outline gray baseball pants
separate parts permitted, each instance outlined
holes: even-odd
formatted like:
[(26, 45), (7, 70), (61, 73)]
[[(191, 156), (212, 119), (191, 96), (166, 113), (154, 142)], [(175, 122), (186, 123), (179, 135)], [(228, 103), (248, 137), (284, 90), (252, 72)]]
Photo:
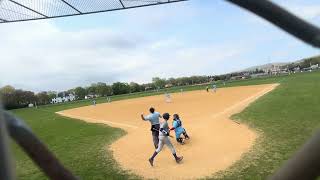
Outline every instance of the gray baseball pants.
[(159, 153), (162, 149), (165, 144), (166, 144), (169, 149), (171, 150), (172, 154), (176, 154), (176, 153), (175, 149), (170, 141), (169, 137), (167, 136), (159, 136), (159, 140), (158, 149), (157, 147), (156, 152)]

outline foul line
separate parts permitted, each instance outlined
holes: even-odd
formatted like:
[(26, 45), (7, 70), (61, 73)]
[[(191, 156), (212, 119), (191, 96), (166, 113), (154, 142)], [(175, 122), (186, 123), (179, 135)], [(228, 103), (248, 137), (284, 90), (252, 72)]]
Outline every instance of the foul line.
[(216, 118), (231, 111), (239, 106), (244, 104), (248, 101), (252, 100), (253, 99), (257, 99), (262, 96), (274, 89), (274, 88), (279, 85), (278, 84), (274, 85), (270, 86), (272, 87), (268, 87), (257, 93), (256, 94), (249, 97), (241, 101), (240, 102), (233, 105), (228, 108), (225, 109), (225, 110), (211, 116), (212, 118)]
[(56, 113), (61, 115), (67, 117), (78, 119), (90, 121), (95, 121), (102, 122), (106, 124), (110, 124), (118, 126), (127, 127), (135, 129), (139, 128), (138, 127), (133, 125), (123, 123), (119, 123), (105, 120), (100, 119), (90, 118), (78, 116), (71, 115), (67, 115), (61, 112), (56, 112)]

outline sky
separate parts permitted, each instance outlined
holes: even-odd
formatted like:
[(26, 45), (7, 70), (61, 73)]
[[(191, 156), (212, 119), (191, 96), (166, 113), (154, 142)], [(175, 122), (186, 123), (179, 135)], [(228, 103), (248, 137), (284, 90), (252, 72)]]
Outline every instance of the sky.
[[(151, 82), (152, 77), (158, 77), (165, 78), (198, 75), (217, 75), (240, 70), (249, 67), (274, 62), (286, 62), (293, 61), (319, 54), (319, 50), (307, 45), (252, 14), (222, 0), (192, 0), (184, 2), (119, 11), (90, 15), (20, 23), (0, 24), (0, 86), (9, 85), (26, 90), (31, 90), (36, 92), (53, 90), (58, 91), (67, 90), (79, 86), (88, 86), (92, 83), (103, 82), (110, 84), (117, 81), (142, 83)], [(279, 4), (291, 11), (313, 23), (320, 26), (320, 2), (316, 0), (274, 0)]]

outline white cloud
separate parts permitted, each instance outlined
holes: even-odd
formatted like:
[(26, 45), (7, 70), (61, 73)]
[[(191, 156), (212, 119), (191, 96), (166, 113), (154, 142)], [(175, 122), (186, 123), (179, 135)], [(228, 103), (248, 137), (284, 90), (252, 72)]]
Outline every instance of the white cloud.
[[(281, 33), (267, 29), (267, 34), (262, 35), (260, 30), (265, 28), (258, 23), (250, 24), (239, 24), (245, 27), (235, 27), (231, 25), (216, 26), (210, 22), (218, 22), (219, 17), (226, 17), (220, 13), (215, 20), (210, 8), (202, 7), (197, 10), (188, 3), (178, 3), (178, 6), (160, 6), (163, 8), (146, 8), (120, 12), (122, 16), (111, 15), (116, 21), (104, 24), (97, 26), (81, 28), (77, 27), (69, 29), (62, 25), (58, 26), (48, 21), (42, 21), (1, 25), (0, 30), (0, 78), (0, 86), (9, 84), (19, 88), (38, 91), (45, 90), (63, 90), (79, 86), (84, 86), (97, 81), (111, 83), (117, 81), (124, 81), (149, 82), (153, 77), (158, 76), (166, 78), (172, 77), (196, 75), (219, 74), (245, 68), (251, 65), (258, 64), (276, 49), (277, 52), (286, 51), (290, 52), (292, 58), (299, 53), (288, 48), (275, 47), (272, 43)], [(240, 37), (236, 39), (230, 38), (228, 31)], [(208, 36), (222, 36), (207, 40)], [(199, 30), (198, 26), (204, 26), (203, 29), (209, 32)], [(282, 44), (286, 45), (292, 41), (285, 40)], [(224, 33), (215, 33), (215, 31), (227, 31)], [(233, 21), (242, 21), (243, 17), (237, 19)], [(307, 50), (305, 54), (312, 54)], [(69, 23), (75, 22), (68, 19)], [(264, 46), (256, 46), (260, 43)], [(198, 29), (193, 32), (192, 28)], [(179, 29), (181, 27), (190, 29)], [(285, 56), (288, 54), (279, 54)]]
[[(190, 47), (180, 40), (174, 38), (149, 40), (146, 36), (134, 34), (123, 34), (107, 28), (93, 29), (88, 29), (70, 32), (64, 31), (53, 25), (42, 21), (23, 24), (11, 24), (0, 29), (1, 39), (0, 50), (2, 66), (0, 68), (1, 84), (10, 84), (16, 87), (38, 91), (43, 90), (61, 90), (78, 86), (87, 85), (94, 82), (101, 81), (111, 83), (115, 81), (130, 81), (145, 82), (150, 81), (152, 77), (156, 76), (165, 77), (198, 74), (206, 74), (218, 67), (215, 64), (222, 60), (241, 52), (236, 51), (215, 45)], [(208, 65), (216, 67), (208, 70)], [(231, 52), (226, 55), (225, 50)]]

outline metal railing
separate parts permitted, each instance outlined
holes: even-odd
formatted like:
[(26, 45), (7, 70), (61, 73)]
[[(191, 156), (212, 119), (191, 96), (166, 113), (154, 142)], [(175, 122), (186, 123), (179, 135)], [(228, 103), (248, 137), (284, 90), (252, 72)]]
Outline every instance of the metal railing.
[[(0, 165), (0, 179), (6, 179), (11, 180), (15, 179), (15, 175), (13, 171), (14, 168), (13, 165), (10, 152), (9, 149), (9, 143), (7, 130), (6, 121), (4, 120), (2, 107), (0, 102), (0, 160), (1, 158)], [(0, 2), (1, 4), (1, 0)]]
[(12, 166), (12, 162), (9, 150), (8, 137), (8, 133), (12, 138), (26, 153), (39, 167), (50, 179), (61, 180), (73, 180), (77, 179), (70, 171), (65, 168), (53, 154), (48, 149), (45, 144), (41, 142), (31, 130), (24, 122), (8, 112), (1, 110), (0, 133), (1, 133), (0, 140), (0, 155), (4, 161), (0, 161), (0, 179), (11, 180), (16, 178), (13, 172), (14, 167)]
[(174, 3), (185, 1), (188, 0), (89, 0), (51, 0), (47, 1), (41, 0), (32, 1), (20, 0), (1, 0), (4, 2), (0, 6), (0, 23), (8, 23), (26, 21), (36, 20), (57, 18), (83, 15), (122, 10), (151, 6)]

